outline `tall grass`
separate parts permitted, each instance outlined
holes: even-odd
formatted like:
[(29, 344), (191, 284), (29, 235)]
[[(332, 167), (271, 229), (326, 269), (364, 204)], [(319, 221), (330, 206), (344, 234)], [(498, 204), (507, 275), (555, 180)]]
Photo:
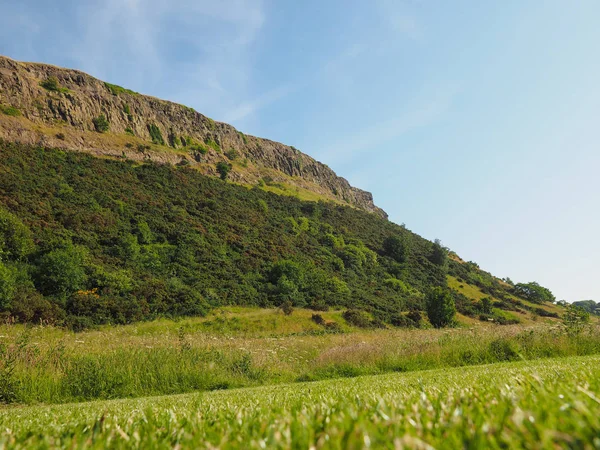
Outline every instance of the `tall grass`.
[(7, 403), (51, 403), (170, 394), (297, 381), (307, 381), (391, 372), (401, 372), (553, 357), (600, 354), (600, 329), (595, 326), (578, 335), (569, 335), (559, 328), (540, 327), (527, 329), (516, 327), (495, 327), (482, 330), (383, 330), (337, 334), (255, 337), (189, 332), (183, 327), (158, 326), (153, 329), (147, 328), (116, 327), (76, 334), (50, 327), (21, 328), (16, 326), (0, 328), (2, 335), (0, 370), (0, 401)]

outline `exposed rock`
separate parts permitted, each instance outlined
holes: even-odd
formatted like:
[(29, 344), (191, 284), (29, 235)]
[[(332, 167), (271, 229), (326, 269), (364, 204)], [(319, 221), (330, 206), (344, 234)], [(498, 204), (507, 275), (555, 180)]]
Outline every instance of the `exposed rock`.
[[(233, 181), (248, 184), (255, 184), (264, 177), (316, 193), (321, 196), (387, 217), (384, 211), (374, 205), (372, 195), (368, 192), (352, 187), (346, 179), (337, 176), (330, 168), (292, 147), (268, 140), (242, 134), (230, 125), (214, 121), (186, 106), (135, 93), (107, 84), (80, 71), (65, 69), (45, 64), (19, 62), (0, 56), (0, 104), (13, 106), (20, 110), (22, 117), (10, 117), (0, 113), (0, 137), (4, 139), (87, 152), (99, 155), (140, 160), (149, 159), (165, 163), (190, 165), (207, 174), (216, 175), (215, 163), (227, 159), (223, 153), (233, 149), (239, 156), (229, 177)], [(104, 134), (96, 132), (93, 120), (103, 114), (110, 124), (110, 130)], [(159, 129), (165, 145), (153, 144), (150, 129), (151, 124)], [(50, 79), (58, 81), (57, 90), (48, 90), (39, 84)], [(207, 151), (200, 152), (191, 148), (190, 143), (203, 146)]]

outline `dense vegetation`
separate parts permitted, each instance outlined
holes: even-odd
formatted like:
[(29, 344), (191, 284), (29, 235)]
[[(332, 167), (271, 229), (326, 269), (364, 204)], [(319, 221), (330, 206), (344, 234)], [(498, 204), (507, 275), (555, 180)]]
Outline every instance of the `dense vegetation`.
[(296, 449), (425, 448), (555, 449), (559, 448), (590, 449), (599, 447), (600, 423), (598, 412), (598, 393), (600, 389), (600, 360), (597, 356), (476, 367), (336, 380), (281, 386), (276, 389), (269, 387), (168, 397), (88, 403), (79, 405), (37, 406), (9, 409), (0, 416), (0, 442), (9, 448), (240, 448)]
[[(48, 321), (78, 329), (100, 323), (123, 323), (162, 316), (203, 315), (214, 306), (227, 305), (279, 306), (288, 300), (294, 306), (322, 310), (335, 306), (359, 309), (371, 313), (373, 327), (385, 323), (406, 326), (419, 326), (419, 311), (426, 311), (426, 297), (432, 287), (446, 288), (447, 273), (478, 287), (512, 308), (520, 291), (480, 270), (475, 263), (460, 263), (448, 257), (448, 251), (438, 242), (432, 243), (400, 226), (358, 210), (327, 203), (305, 202), (235, 185), (201, 175), (190, 168), (94, 158), (86, 154), (0, 143), (0, 312), (22, 322)], [(485, 313), (485, 303), (475, 303), (455, 291), (451, 295), (457, 310), (471, 316)], [(453, 317), (445, 317), (438, 326), (449, 324)], [(454, 311), (454, 305), (446, 305), (444, 311)]]

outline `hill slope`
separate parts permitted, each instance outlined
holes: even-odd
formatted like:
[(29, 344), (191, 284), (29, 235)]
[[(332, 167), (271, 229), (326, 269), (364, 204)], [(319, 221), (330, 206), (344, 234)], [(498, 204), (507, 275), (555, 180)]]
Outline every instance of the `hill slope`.
[(343, 178), (337, 176), (330, 168), (292, 147), (268, 140), (245, 135), (228, 124), (216, 122), (188, 107), (139, 94), (121, 87), (105, 83), (79, 71), (60, 68), (51, 65), (19, 62), (0, 56), (0, 137), (10, 141), (82, 151), (98, 155), (190, 165), (205, 174), (216, 175), (219, 162), (233, 165), (229, 178), (244, 185), (271, 184), (276, 191), (332, 200), (386, 217), (385, 212), (375, 206), (371, 194), (353, 187)]
[[(426, 291), (433, 286), (452, 286), (459, 313), (509, 324), (536, 312), (534, 306), (516, 296), (513, 287), (480, 270), (477, 265), (447, 258), (444, 249), (399, 226), (367, 212), (327, 202), (307, 202), (221, 181), (185, 167), (98, 158), (76, 152), (0, 142), (0, 311), (26, 322), (52, 321), (79, 328), (95, 323), (122, 323), (162, 316), (201, 315), (218, 305), (278, 306), (289, 300), (296, 306), (317, 309), (332, 307), (362, 309), (370, 315), (350, 317), (363, 326), (419, 326)], [(483, 305), (483, 297), (490, 297), (489, 305)]]

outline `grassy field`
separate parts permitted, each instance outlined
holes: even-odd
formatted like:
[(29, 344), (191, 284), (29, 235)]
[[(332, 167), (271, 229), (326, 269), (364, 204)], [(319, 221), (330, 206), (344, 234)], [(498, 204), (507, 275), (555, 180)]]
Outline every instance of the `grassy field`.
[(179, 321), (161, 320), (116, 327), (107, 326), (79, 333), (73, 333), (60, 328), (38, 326), (27, 329), (19, 325), (0, 325), (0, 401), (22, 404), (52, 403), (137, 397), (228, 389), (262, 385), (422, 370), (544, 358), (600, 354), (600, 335), (597, 324), (578, 335), (569, 335), (555, 323), (540, 322), (532, 326), (501, 326), (477, 322), (470, 328), (435, 330), (378, 329), (362, 330), (344, 324), (339, 311), (322, 312), (323, 320), (339, 323), (334, 333), (310, 320), (314, 312), (298, 309), (289, 317), (277, 310), (250, 308), (223, 308), (204, 318), (192, 318)]
[(600, 448), (600, 356), (589, 356), (529, 362), (506, 363), (473, 367), (394, 374), (184, 395), (49, 406), (14, 407), (0, 410), (0, 448), (46, 448), (50, 447), (83, 448), (299, 448), (489, 448)]

